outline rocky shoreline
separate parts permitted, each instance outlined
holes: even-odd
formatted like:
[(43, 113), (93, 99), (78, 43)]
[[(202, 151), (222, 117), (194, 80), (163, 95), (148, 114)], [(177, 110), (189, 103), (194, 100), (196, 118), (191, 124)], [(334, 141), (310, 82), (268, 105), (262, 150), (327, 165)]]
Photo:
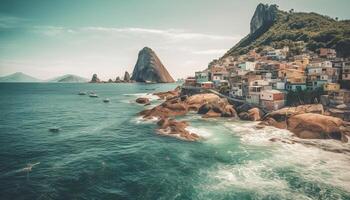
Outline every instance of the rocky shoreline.
[[(189, 141), (196, 141), (202, 138), (195, 133), (192, 133), (187, 130), (188, 122), (184, 121), (176, 121), (175, 116), (184, 116), (190, 111), (195, 112), (205, 118), (216, 118), (220, 117), (250, 121), (260, 121), (256, 127), (258, 129), (262, 129), (266, 126), (272, 126), (281, 129), (286, 129), (292, 132), (297, 138), (304, 139), (333, 139), (347, 143), (350, 136), (350, 123), (346, 122), (339, 118), (325, 115), (322, 104), (311, 104), (294, 107), (286, 107), (269, 113), (265, 113), (261, 109), (245, 104), (238, 106), (231, 105), (226, 98), (222, 98), (215, 94), (210, 93), (196, 94), (191, 96), (181, 95), (181, 90), (179, 87), (171, 91), (153, 93), (165, 102), (150, 109), (147, 109), (139, 113), (145, 120), (157, 118), (158, 122), (158, 127), (157, 132), (162, 135), (172, 136)], [(135, 101), (141, 103), (150, 102), (144, 98), (140, 98)], [(282, 141), (288, 143), (305, 143), (298, 140)], [(271, 138), (271, 142), (280, 141), (278, 138)]]

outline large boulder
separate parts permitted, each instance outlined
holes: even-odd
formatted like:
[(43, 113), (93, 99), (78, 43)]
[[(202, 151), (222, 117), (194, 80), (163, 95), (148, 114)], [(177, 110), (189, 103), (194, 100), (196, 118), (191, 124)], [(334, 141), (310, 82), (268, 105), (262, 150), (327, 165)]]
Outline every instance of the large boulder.
[(255, 107), (256, 108), (252, 108), (247, 111), (248, 112), (243, 112), (239, 113), (239, 116), (241, 120), (255, 121), (259, 121), (261, 119), (262, 115), (263, 115), (261, 110), (260, 109)]
[(262, 111), (261, 113), (260, 109), (256, 108), (253, 108), (249, 110), (248, 109), (248, 113), (251, 121), (258, 121), (260, 120), (262, 116)]
[(282, 121), (291, 116), (306, 113), (311, 113), (324, 114), (324, 109), (322, 104), (308, 104), (306, 105), (302, 105), (295, 107), (286, 107), (272, 112), (268, 114), (267, 114), (265, 118), (273, 118), (277, 121)]
[(345, 123), (340, 119), (335, 117), (327, 116), (319, 114), (311, 113), (305, 113), (303, 114), (295, 115), (290, 117), (287, 122), (288, 124), (288, 129), (292, 132), (297, 136), (301, 138), (308, 139), (332, 139), (341, 140), (347, 143), (347, 139), (346, 135), (349, 134), (344, 126)]
[(163, 83), (167, 83), (174, 82), (174, 80), (164, 66), (153, 50), (147, 47), (145, 47), (139, 52), (137, 62), (134, 68), (131, 79), (137, 82), (144, 82)]
[(207, 93), (203, 94), (197, 94), (189, 97), (185, 100), (186, 104), (192, 107), (196, 107), (198, 110), (202, 105), (211, 103), (215, 103), (219, 102), (221, 98), (218, 95), (210, 93)]

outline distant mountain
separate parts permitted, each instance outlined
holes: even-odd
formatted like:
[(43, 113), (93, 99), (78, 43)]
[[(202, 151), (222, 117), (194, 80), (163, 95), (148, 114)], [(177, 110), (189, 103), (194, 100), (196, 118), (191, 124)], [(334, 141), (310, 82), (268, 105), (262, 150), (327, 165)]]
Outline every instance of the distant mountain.
[(152, 49), (148, 47), (145, 47), (139, 52), (137, 62), (134, 68), (131, 79), (137, 82), (144, 82), (163, 83), (167, 83), (174, 82), (174, 80), (171, 76), (155, 53)]
[(81, 83), (88, 82), (88, 79), (75, 75), (69, 74), (61, 76), (48, 80), (48, 82), (52, 82), (67, 83)]
[(292, 9), (288, 11), (279, 10), (277, 5), (258, 4), (250, 23), (250, 33), (240, 41), (224, 55), (224, 57), (232, 55), (232, 56), (246, 54), (249, 50), (266, 46), (271, 46), (275, 48), (281, 48), (284, 46), (289, 46), (290, 50), (294, 51), (298, 53), (300, 46), (300, 42), (304, 43), (307, 49), (315, 51), (323, 47), (336, 49), (338, 56), (345, 57), (350, 57), (350, 20), (340, 20), (315, 13), (310, 13), (296, 12)]
[(21, 72), (16, 72), (16, 73), (6, 76), (0, 77), (0, 82), (41, 82), (42, 80), (36, 78), (28, 75)]

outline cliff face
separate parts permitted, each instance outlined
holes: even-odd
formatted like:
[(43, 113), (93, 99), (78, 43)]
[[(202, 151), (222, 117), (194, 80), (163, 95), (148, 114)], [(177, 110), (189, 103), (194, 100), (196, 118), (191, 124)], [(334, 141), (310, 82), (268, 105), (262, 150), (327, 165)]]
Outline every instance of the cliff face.
[(174, 80), (159, 59), (153, 50), (147, 47), (145, 47), (139, 52), (138, 57), (138, 59), (133, 71), (131, 79), (137, 82), (148, 82), (163, 83), (167, 83), (174, 82)]
[(259, 4), (257, 7), (253, 16), (250, 23), (250, 34), (254, 34), (256, 31), (265, 26), (269, 26), (273, 24), (277, 17), (277, 10), (278, 10), (276, 5), (270, 5), (270, 6), (266, 4)]

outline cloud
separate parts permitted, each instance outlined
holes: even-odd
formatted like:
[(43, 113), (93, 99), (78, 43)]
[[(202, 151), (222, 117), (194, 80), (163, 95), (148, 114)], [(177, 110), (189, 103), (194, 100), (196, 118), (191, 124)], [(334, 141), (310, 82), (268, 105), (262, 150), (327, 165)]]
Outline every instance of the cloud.
[(37, 26), (33, 28), (37, 31), (39, 31), (44, 34), (50, 36), (57, 36), (58, 34), (71, 33), (97, 33), (104, 34), (102, 33), (121, 34), (129, 35), (132, 34), (142, 36), (147, 35), (160, 37), (164, 37), (168, 39), (177, 40), (216, 40), (231, 41), (235, 41), (242, 37), (240, 36), (235, 36), (217, 35), (201, 33), (186, 32), (186, 31), (178, 29), (154, 29), (142, 28), (128, 27), (124, 28), (106, 27), (90, 27), (70, 28), (50, 26)]
[(47, 36), (58, 36), (58, 35), (75, 33), (77, 32), (73, 29), (64, 27), (54, 26), (33, 26), (32, 29), (34, 32), (46, 35)]

